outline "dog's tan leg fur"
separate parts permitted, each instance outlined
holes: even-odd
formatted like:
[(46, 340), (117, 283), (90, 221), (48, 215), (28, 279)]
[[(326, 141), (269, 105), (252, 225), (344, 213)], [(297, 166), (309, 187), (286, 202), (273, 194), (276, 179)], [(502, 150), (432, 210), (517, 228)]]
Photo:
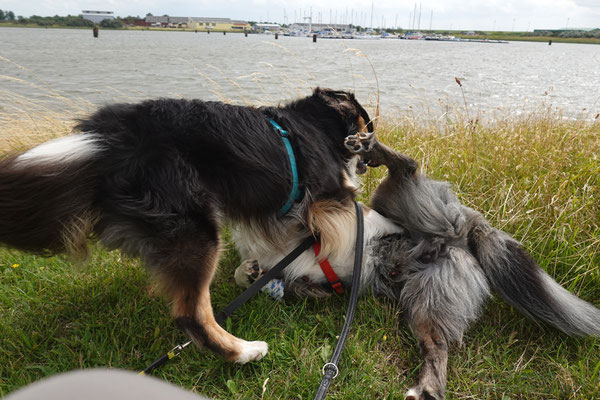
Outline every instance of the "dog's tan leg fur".
[(171, 256), (163, 260), (160, 272), (164, 271), (161, 277), (166, 290), (173, 300), (172, 313), (179, 327), (189, 335), (196, 344), (206, 347), (230, 361), (241, 363), (258, 360), (266, 354), (268, 348), (265, 342), (248, 342), (232, 335), (219, 326), (215, 320), (211, 304), (209, 288), (218, 260), (218, 245), (190, 241), (189, 243), (177, 243), (171, 251)]
[(309, 209), (309, 227), (313, 233), (320, 235), (321, 245), (321, 251), (318, 258), (322, 260), (331, 256), (335, 252), (344, 251), (349, 245), (352, 246), (356, 238), (356, 217), (354, 207), (352, 201), (341, 202), (333, 200), (321, 200), (313, 203)]
[(409, 390), (406, 396), (406, 400), (441, 400), (445, 398), (445, 389), (447, 378), (448, 345), (446, 340), (440, 329), (431, 321), (424, 321), (411, 326), (418, 340), (420, 348), (420, 352), (424, 362), (421, 369), (417, 386)]

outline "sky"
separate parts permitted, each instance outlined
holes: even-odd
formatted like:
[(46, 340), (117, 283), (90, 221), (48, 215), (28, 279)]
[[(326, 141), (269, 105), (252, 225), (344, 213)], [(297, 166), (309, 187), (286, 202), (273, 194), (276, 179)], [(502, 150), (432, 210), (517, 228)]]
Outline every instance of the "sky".
[(374, 1), (348, 0), (344, 2), (329, 0), (310, 1), (292, 0), (220, 0), (41, 0), (0, 0), (0, 9), (28, 17), (32, 15), (78, 15), (83, 10), (113, 11), (118, 16), (145, 16), (148, 12), (157, 15), (207, 17), (221, 17), (244, 20), (283, 23), (299, 22), (305, 17), (312, 16), (312, 22), (333, 23), (348, 22), (364, 26), (408, 29), (413, 28), (429, 29), (526, 31), (536, 29), (587, 28), (600, 28), (600, 0), (428, 0), (419, 2), (404, 0), (382, 0)]

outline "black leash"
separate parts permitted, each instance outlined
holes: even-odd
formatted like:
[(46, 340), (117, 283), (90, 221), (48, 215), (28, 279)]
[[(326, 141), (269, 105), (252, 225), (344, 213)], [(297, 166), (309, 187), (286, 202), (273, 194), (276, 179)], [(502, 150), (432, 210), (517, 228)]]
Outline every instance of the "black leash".
[[(277, 277), (285, 267), (295, 260), (296, 258), (315, 243), (316, 238), (310, 236), (305, 239), (293, 250), (260, 278), (256, 281), (226, 307), (215, 316), (215, 320), (220, 325), (236, 311), (240, 307), (256, 294), (265, 285), (272, 279)], [(152, 362), (146, 369), (139, 373), (139, 375), (145, 375), (163, 365), (174, 357), (178, 356), (181, 351), (191, 343), (191, 340), (185, 343), (175, 346), (171, 351)]]
[(342, 330), (330, 361), (323, 366), (323, 378), (317, 391), (314, 400), (320, 400), (324, 399), (332, 380), (339, 374), (338, 363), (345, 345), (353, 319), (360, 290), (360, 285), (364, 237), (364, 224), (362, 210), (359, 204), (355, 201), (355, 206), (357, 217), (357, 233), (355, 249), (355, 254), (353, 274), (351, 291), (348, 308)]
[[(360, 290), (360, 286), (364, 239), (364, 225), (362, 209), (356, 201), (355, 206), (357, 218), (357, 234), (355, 248), (355, 255), (351, 290), (347, 313), (339, 338), (330, 361), (323, 366), (323, 378), (315, 396), (315, 400), (324, 400), (332, 380), (339, 374), (338, 363), (345, 345), (353, 319)], [(280, 274), (283, 269), (317, 241), (314, 237), (309, 237), (302, 241), (297, 247), (235, 299), (231, 303), (215, 316), (217, 323), (221, 324), (228, 318), (240, 307), (258, 292), (266, 283)], [(183, 344), (175, 346), (171, 351), (153, 362), (139, 374), (144, 376), (179, 355), (181, 351), (192, 342), (190, 341)]]
[(265, 285), (272, 279), (276, 278), (280, 274), (282, 270), (297, 258), (301, 254), (315, 243), (316, 239), (312, 236), (305, 239), (290, 253), (286, 256), (241, 294), (235, 299), (231, 303), (215, 316), (215, 320), (220, 324), (228, 318), (240, 307), (258, 292)]

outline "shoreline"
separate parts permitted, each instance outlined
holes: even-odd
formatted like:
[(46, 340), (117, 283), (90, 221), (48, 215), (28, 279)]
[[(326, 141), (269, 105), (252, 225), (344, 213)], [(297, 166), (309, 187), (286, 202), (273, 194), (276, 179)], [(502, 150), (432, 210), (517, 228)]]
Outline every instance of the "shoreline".
[[(512, 41), (535, 42), (542, 42), (582, 44), (591, 44), (600, 45), (600, 38), (564, 38), (548, 36), (524, 36), (530, 32), (490, 32), (484, 35), (469, 35), (461, 34), (462, 31), (434, 31), (433, 33), (451, 34), (456, 37), (461, 39), (490, 40)], [(60, 25), (42, 26), (31, 24), (8, 23), (4, 22), (0, 24), (0, 28), (22, 28), (45, 29), (68, 29), (91, 30), (91, 27), (76, 27)], [(180, 28), (135, 27), (115, 28), (106, 28), (100, 27), (101, 30), (111, 30), (122, 31), (120, 30), (146, 31), (183, 32), (196, 33), (196, 29)], [(242, 34), (245, 32), (233, 31), (224, 31), (228, 34)], [(223, 31), (213, 31), (214, 34), (222, 34)], [(207, 33), (206, 31), (197, 31), (197, 33)], [(343, 39), (347, 41), (353, 39)]]

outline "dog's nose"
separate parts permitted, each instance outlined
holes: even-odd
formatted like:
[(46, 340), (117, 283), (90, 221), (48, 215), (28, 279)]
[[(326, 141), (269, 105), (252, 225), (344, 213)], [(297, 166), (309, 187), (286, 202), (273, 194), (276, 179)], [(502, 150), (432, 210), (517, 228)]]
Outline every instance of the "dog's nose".
[(434, 250), (430, 250), (432, 251), (424, 252), (418, 259), (421, 263), (426, 264), (433, 262), (437, 257), (437, 251)]

